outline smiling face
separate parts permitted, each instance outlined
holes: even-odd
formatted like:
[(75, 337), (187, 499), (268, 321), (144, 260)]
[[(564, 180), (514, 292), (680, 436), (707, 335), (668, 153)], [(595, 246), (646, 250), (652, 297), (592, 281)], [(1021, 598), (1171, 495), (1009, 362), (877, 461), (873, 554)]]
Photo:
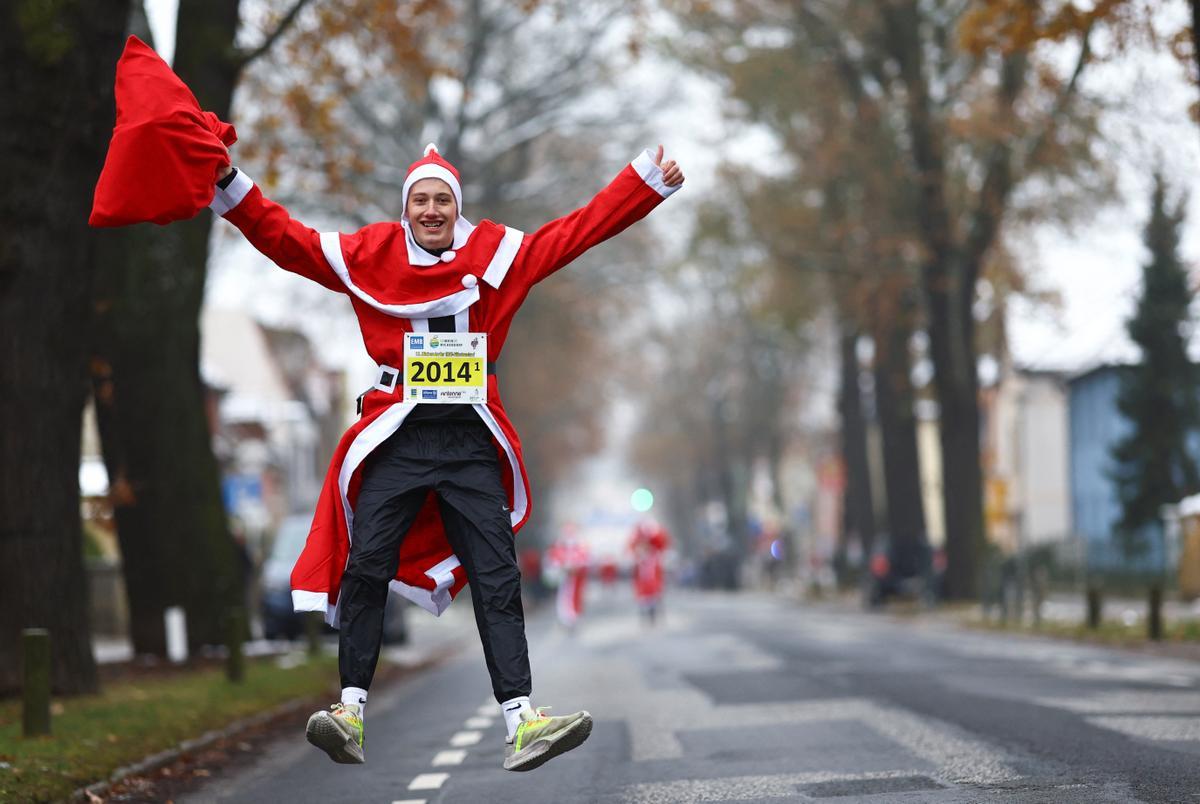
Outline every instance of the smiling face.
[(414, 237), (421, 246), (427, 249), (438, 249), (449, 248), (453, 242), (455, 224), (458, 214), (456, 199), (449, 185), (440, 179), (426, 178), (413, 183), (408, 196), (406, 210)]

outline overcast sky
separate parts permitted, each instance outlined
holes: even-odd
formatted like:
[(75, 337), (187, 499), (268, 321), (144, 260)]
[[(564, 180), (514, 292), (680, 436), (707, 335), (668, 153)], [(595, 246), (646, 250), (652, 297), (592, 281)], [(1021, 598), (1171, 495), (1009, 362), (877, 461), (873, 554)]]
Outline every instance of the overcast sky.
[[(1113, 143), (1120, 193), (1088, 223), (1069, 231), (1043, 226), (1014, 247), (1040, 288), (1059, 291), (1062, 307), (1035, 306), (1019, 300), (1012, 305), (1010, 332), (1012, 353), (1019, 364), (1076, 371), (1103, 361), (1128, 359), (1136, 355), (1123, 330), (1139, 285), (1141, 264), (1146, 260), (1140, 233), (1146, 217), (1150, 173), (1160, 164), (1177, 189), (1192, 196), (1194, 209), (1200, 202), (1200, 130), (1188, 121), (1187, 110), (1197, 91), (1185, 83), (1180, 66), (1169, 55), (1141, 53), (1095, 67), (1085, 74), (1084, 89), (1127, 100), (1105, 120), (1104, 130)], [(738, 159), (756, 150), (753, 137), (714, 116), (720, 100), (712, 88), (693, 78), (682, 82), (676, 73), (669, 77), (681, 88), (679, 105), (662, 113), (656, 128), (687, 170), (690, 193), (682, 194), (662, 222), (672, 232), (687, 226), (686, 201), (711, 186), (711, 170), (736, 147)], [(266, 299), (276, 282), (262, 279), (268, 269), (245, 267), (256, 258), (250, 250), (222, 240), (216, 256), (229, 265), (214, 268), (209, 300), (222, 306), (247, 306), (271, 318), (286, 317), (286, 310), (274, 310)], [(159, 50), (168, 60), (173, 52), (175, 0), (149, 0), (147, 9)], [(1184, 257), (1193, 264), (1200, 255), (1200, 211), (1193, 209), (1184, 234)], [(1182, 20), (1188, 12), (1183, 0), (1165, 1), (1163, 15)], [(645, 75), (662, 75), (663, 65), (646, 64)], [(335, 322), (325, 326), (344, 334), (345, 326)], [(353, 337), (351, 351), (362, 351)]]

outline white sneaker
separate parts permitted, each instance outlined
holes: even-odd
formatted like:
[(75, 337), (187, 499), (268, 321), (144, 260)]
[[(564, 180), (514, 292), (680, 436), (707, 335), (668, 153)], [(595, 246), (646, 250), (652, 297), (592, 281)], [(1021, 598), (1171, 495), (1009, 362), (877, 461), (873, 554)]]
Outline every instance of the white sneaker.
[(552, 717), (542, 714), (547, 707), (522, 711), (520, 723), (513, 738), (506, 740), (506, 754), (503, 765), (504, 769), (517, 772), (533, 770), (549, 760), (581, 745), (590, 735), (593, 724), (591, 716), (586, 710), (562, 717)]

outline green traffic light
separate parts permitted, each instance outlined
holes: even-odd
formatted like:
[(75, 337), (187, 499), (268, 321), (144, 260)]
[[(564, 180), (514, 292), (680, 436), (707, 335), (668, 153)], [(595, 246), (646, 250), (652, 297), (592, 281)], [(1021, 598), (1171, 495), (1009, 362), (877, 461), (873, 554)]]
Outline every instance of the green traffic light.
[(652, 508), (654, 501), (653, 495), (647, 488), (639, 488), (631, 494), (631, 504), (634, 510), (640, 513), (644, 513), (648, 511)]

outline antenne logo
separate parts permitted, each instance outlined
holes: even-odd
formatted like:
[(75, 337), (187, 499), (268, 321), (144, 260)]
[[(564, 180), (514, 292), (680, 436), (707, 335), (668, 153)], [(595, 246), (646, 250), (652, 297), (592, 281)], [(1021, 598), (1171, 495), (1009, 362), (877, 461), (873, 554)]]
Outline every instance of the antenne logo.
[(410, 344), (411, 348), (418, 349), (424, 349), (424, 336), (410, 336)]

